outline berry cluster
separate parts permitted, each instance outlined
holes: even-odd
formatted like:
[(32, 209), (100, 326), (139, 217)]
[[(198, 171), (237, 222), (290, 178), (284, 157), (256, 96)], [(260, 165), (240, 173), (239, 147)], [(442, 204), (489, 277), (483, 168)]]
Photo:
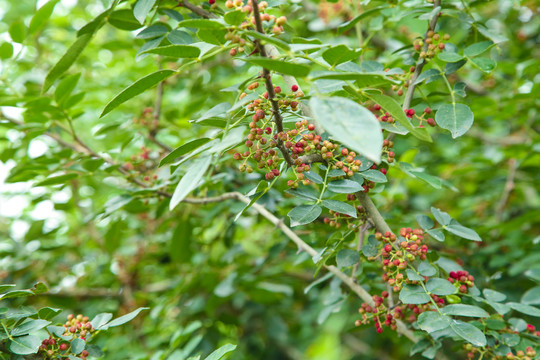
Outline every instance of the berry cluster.
[(91, 335), (95, 330), (89, 320), (89, 318), (80, 314), (76, 316), (70, 314), (67, 318), (66, 323), (62, 326), (65, 328), (65, 332), (61, 336), (57, 336), (57, 334), (50, 335), (48, 339), (44, 339), (39, 348), (39, 352), (49, 359), (68, 359), (71, 355), (75, 355), (84, 360), (89, 356), (89, 352), (84, 350), (78, 354), (72, 354), (70, 341), (78, 338), (86, 341), (89, 335)]
[(507, 353), (506, 355), (506, 359), (511, 360), (531, 360), (535, 358), (536, 356), (536, 352), (531, 346), (527, 347), (525, 352), (521, 350), (517, 351), (515, 355), (511, 352)]
[(420, 52), (420, 58), (432, 58), (436, 56), (437, 52), (440, 52), (445, 49), (445, 42), (450, 39), (450, 35), (448, 34), (441, 35), (433, 31), (429, 31), (425, 40), (425, 44), (426, 42), (428, 44), (427, 51), (422, 50), (423, 44), (424, 46), (424, 40), (420, 39), (416, 39), (413, 43), (414, 49)]
[(403, 273), (410, 262), (414, 261), (417, 257), (424, 261), (428, 250), (427, 245), (423, 244), (423, 231), (419, 229), (401, 228), (400, 235), (405, 239), (397, 244), (397, 237), (389, 232), (384, 234), (378, 233), (375, 234), (376, 239), (382, 242), (383, 246), (381, 252), (382, 262), (384, 274), (383, 275), (383, 280), (393, 287), (394, 292), (399, 292), (403, 286), (403, 282), (406, 281)]
[(473, 287), (474, 285), (474, 277), (471, 275), (466, 271), (456, 271), (458, 272), (451, 271), (449, 274), (448, 280), (452, 283), (458, 288), (460, 292), (465, 294), (468, 293), (468, 288)]
[(154, 111), (152, 107), (148, 107), (144, 108), (140, 117), (136, 117), (132, 119), (133, 124), (154, 129), (158, 126), (159, 123), (157, 119), (154, 117), (153, 112)]
[[(358, 205), (356, 208), (357, 214), (357, 218), (353, 218), (349, 215), (329, 210), (329, 216), (325, 217), (323, 221), (331, 227), (335, 227), (337, 229), (341, 228), (341, 227), (346, 225), (347, 229), (352, 229), (356, 232), (359, 231), (358, 222), (364, 223), (367, 218), (367, 214), (362, 206)], [(348, 198), (355, 195), (348, 195), (347, 198)]]

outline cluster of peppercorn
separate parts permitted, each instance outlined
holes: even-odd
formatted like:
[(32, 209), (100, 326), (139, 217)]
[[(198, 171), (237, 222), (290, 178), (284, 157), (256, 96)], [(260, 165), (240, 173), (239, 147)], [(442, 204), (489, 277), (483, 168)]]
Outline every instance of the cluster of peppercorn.
[(154, 117), (153, 112), (153, 108), (149, 107), (147, 107), (143, 109), (143, 110), (140, 117), (136, 117), (132, 119), (133, 124), (151, 128), (152, 129), (156, 128), (158, 125), (158, 120)]
[[(89, 318), (80, 314), (76, 316), (69, 314), (66, 323), (62, 326), (66, 329), (62, 337), (58, 337), (51, 335), (48, 339), (44, 339), (38, 350), (45, 356), (50, 359), (67, 359), (71, 352), (71, 341), (78, 338), (86, 341), (88, 335), (93, 333), (95, 330), (89, 320)], [(83, 350), (80, 354), (74, 354), (84, 360), (89, 356), (89, 352), (87, 350)]]
[(426, 42), (428, 44), (427, 51), (422, 50), (423, 44), (424, 46), (424, 40), (420, 39), (416, 39), (413, 43), (414, 49), (420, 52), (420, 58), (433, 58), (437, 53), (445, 49), (445, 41), (447, 41), (451, 38), (449, 34), (444, 34), (441, 38), (441, 35), (433, 31), (429, 31), (425, 40), (425, 44)]
[(536, 356), (536, 352), (531, 346), (527, 347), (525, 352), (521, 350), (517, 351), (515, 355), (511, 352), (507, 353), (506, 355), (506, 359), (511, 360), (531, 360), (535, 358)]
[(423, 244), (423, 232), (421, 229), (401, 228), (400, 235), (405, 239), (400, 242), (398, 247), (396, 242), (398, 238), (393, 234), (387, 231), (384, 235), (378, 232), (375, 234), (375, 238), (383, 243), (381, 253), (383, 269), (383, 280), (393, 287), (394, 292), (399, 292), (406, 280), (404, 274), (409, 262), (414, 261), (417, 257), (424, 261), (428, 250), (427, 245)]
[(468, 288), (473, 287), (474, 285), (474, 277), (466, 271), (456, 271), (458, 272), (451, 271), (449, 274), (448, 280), (452, 283), (458, 288), (460, 292), (465, 294), (468, 293)]
[[(358, 222), (363, 223), (367, 220), (367, 214), (362, 206), (359, 205), (355, 207), (357, 213), (357, 217), (353, 218), (349, 215), (340, 213), (335, 211), (329, 210), (329, 216), (325, 217), (323, 221), (331, 227), (335, 227), (337, 229), (341, 228), (341, 227), (346, 225), (347, 229), (352, 229), (357, 233), (359, 230)], [(348, 201), (350, 196), (354, 196), (352, 193), (347, 196)]]

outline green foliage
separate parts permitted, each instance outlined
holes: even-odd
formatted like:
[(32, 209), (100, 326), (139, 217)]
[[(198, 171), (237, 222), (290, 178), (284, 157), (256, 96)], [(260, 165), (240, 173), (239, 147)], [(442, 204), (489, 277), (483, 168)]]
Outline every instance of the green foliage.
[[(259, 2), (262, 32), (257, 31), (255, 14), (241, 2), (172, 1), (0, 1), (0, 259), (0, 342), (0, 358), (57, 359), (61, 353), (71, 359), (353, 359), (466, 358), (496, 359), (522, 351), (533, 360), (540, 341), (536, 327), (540, 313), (539, 191), (540, 171), (537, 31), (540, 20), (535, 2), (366, 1)], [(72, 317), (64, 328), (66, 313), (85, 313), (93, 329), (83, 336)]]

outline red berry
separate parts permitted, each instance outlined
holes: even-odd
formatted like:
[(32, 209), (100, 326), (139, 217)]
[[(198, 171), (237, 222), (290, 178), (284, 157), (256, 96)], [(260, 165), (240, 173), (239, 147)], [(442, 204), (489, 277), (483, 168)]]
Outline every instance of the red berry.
[(424, 111), (426, 114), (430, 114), (432, 111), (433, 110), (429, 107), (426, 107)]
[(299, 91), (297, 90), (299, 89), (298, 85), (295, 84), (291, 86), (292, 93), (293, 92)]
[(427, 122), (430, 126), (435, 127), (436, 125), (436, 124), (433, 118), (429, 118), (428, 117)]
[(212, 5), (215, 3), (215, 0), (208, 0), (208, 2), (211, 6)]
[(407, 111), (407, 115), (411, 117), (415, 114), (415, 110), (413, 109), (408, 109)]
[(374, 110), (377, 111), (378, 111), (382, 108), (381, 107), (379, 104), (375, 104), (374, 106)]
[(380, 170), (382, 174), (383, 173), (385, 176), (387, 173), (387, 169), (384, 168)]
[(314, 131), (315, 129), (315, 125), (313, 124), (309, 124), (308, 126), (308, 130), (310, 131)]
[(277, 94), (281, 92), (281, 88), (278, 86), (277, 85), (274, 89), (274, 92)]

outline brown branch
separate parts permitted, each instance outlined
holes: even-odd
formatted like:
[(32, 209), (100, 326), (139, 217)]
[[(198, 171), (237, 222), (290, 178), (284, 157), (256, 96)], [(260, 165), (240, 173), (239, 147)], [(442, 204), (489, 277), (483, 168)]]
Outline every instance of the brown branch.
[[(404, 110), (409, 109), (413, 98), (416, 87), (416, 81), (419, 76), (427, 62), (427, 58), (419, 58), (416, 65), (415, 70), (409, 81), (409, 85), (406, 92), (402, 108)], [(422, 49), (423, 53), (427, 51), (429, 45), (426, 41), (429, 32), (434, 31), (439, 17), (441, 12), (437, 12), (430, 21), (427, 29), (424, 36), (424, 43)], [(434, 9), (441, 5), (441, 0), (435, 0), (433, 6)], [(390, 142), (394, 139), (396, 135), (395, 133), (390, 133), (387, 138)]]
[[(267, 90), (269, 102), (271, 103), (274, 120), (278, 133), (282, 133), (284, 131), (283, 126), (283, 119), (281, 114), (271, 78), (271, 75), (269, 70), (263, 67), (263, 76), (265, 80), (265, 85)], [(254, 18), (257, 31), (262, 34), (265, 34), (262, 24), (257, 0), (251, 0), (252, 4)], [(278, 137), (277, 141), (278, 143), (278, 147), (289, 167), (293, 166), (294, 164), (287, 149), (285, 147), (281, 139)], [(262, 58), (269, 58), (265, 46), (261, 45), (260, 41), (256, 41), (256, 45)]]
[(203, 9), (202, 8), (195, 5), (186, 0), (182, 0), (179, 2), (179, 6), (182, 6), (188, 9), (194, 13), (204, 18), (217, 18), (217, 15), (214, 14)]
[(496, 208), (496, 216), (497, 222), (501, 222), (503, 218), (505, 208), (509, 198), (511, 191), (515, 188), (515, 184), (514, 180), (518, 167), (518, 163), (515, 158), (511, 158), (508, 162), (509, 166), (508, 174), (502, 196)]
[[(163, 98), (164, 86), (165, 81), (161, 81), (157, 86), (156, 101), (154, 111), (154, 120), (151, 125), (151, 129), (148, 135), (148, 139), (155, 144), (160, 147), (167, 152), (170, 152), (174, 149), (163, 143), (156, 138), (159, 127), (159, 121), (161, 116), (162, 102)], [(160, 71), (163, 67), (162, 66), (161, 57), (158, 61)]]

